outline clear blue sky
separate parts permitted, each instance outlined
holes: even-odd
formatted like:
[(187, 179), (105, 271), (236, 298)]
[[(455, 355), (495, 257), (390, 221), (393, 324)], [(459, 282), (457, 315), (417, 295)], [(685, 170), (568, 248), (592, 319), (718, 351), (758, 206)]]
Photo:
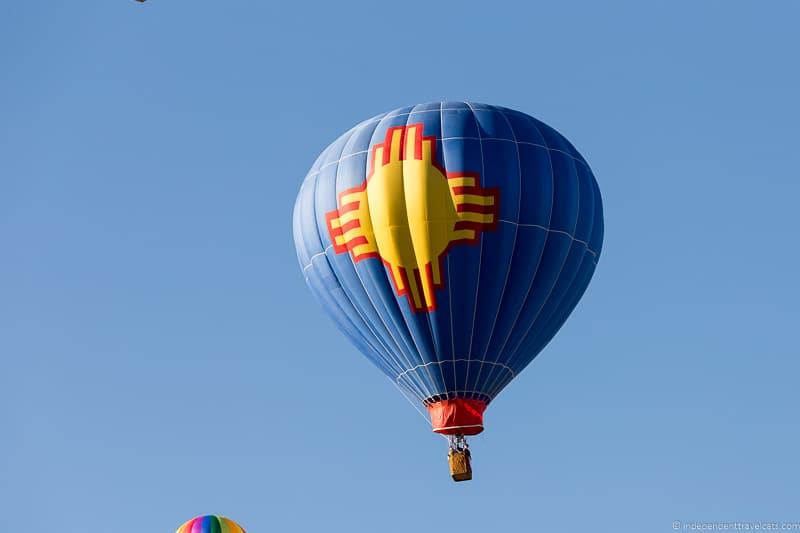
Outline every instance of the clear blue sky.
[[(0, 26), (0, 532), (169, 532), (194, 514), (220, 513), (239, 520), (250, 532), (671, 531), (672, 520), (800, 520), (797, 501), (800, 464), (798, 312), (798, 144), (800, 138), (798, 1), (544, 2), (269, 2), (161, 0), (27, 1), (5, 2)], [(291, 211), (297, 188), (316, 155), (338, 135), (362, 119), (398, 106), (439, 99), (466, 99), (517, 108), (546, 121), (572, 140), (593, 167), (604, 196), (607, 235), (598, 271), (580, 306), (544, 353), (490, 406), (485, 434), (473, 439), (476, 479), (456, 486), (448, 479), (444, 445), (390, 383), (347, 344), (305, 289), (291, 239)]]

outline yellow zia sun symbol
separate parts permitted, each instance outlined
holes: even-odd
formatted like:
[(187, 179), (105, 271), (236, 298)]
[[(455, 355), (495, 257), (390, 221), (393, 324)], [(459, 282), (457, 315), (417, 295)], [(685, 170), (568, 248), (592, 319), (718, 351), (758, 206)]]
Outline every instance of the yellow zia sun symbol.
[(407, 296), (412, 311), (433, 311), (436, 307), (435, 290), (444, 286), (441, 275), (443, 259), (451, 246), (460, 243), (475, 243), (482, 231), (493, 229), (497, 219), (498, 190), (481, 188), (477, 173), (450, 173), (437, 163), (435, 137), (423, 137), (423, 123), (390, 128), (387, 132), (384, 142), (373, 146), (369, 172), (362, 185), (340, 192), (338, 199), (338, 208), (326, 214), (327, 227), (336, 253), (350, 252), (355, 263), (368, 258), (379, 258), (389, 270), (397, 296)]

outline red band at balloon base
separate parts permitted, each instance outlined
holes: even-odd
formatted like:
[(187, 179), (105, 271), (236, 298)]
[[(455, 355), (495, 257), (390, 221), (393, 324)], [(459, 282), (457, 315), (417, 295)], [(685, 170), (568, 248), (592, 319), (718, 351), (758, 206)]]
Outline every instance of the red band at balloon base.
[(472, 399), (456, 398), (454, 399), (441, 400), (427, 405), (431, 420), (433, 431), (440, 434), (449, 435), (475, 435), (483, 432), (483, 414), (487, 406), (485, 401)]

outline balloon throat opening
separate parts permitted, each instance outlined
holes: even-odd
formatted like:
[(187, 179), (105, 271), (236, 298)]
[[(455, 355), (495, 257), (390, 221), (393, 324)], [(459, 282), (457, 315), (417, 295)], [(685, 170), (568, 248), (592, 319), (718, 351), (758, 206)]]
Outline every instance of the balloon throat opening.
[(448, 435), (448, 442), (449, 446), (448, 459), (451, 477), (456, 482), (471, 480), (472, 478), (471, 456), (466, 438), (463, 434), (458, 434), (454, 435)]

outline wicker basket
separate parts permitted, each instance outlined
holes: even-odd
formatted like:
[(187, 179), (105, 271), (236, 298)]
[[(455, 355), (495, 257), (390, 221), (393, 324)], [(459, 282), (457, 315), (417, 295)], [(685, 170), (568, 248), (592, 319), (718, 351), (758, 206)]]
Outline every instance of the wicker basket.
[(448, 457), (451, 475), (454, 481), (458, 482), (472, 479), (472, 471), (469, 452), (468, 450), (459, 451), (455, 450), (451, 450)]

